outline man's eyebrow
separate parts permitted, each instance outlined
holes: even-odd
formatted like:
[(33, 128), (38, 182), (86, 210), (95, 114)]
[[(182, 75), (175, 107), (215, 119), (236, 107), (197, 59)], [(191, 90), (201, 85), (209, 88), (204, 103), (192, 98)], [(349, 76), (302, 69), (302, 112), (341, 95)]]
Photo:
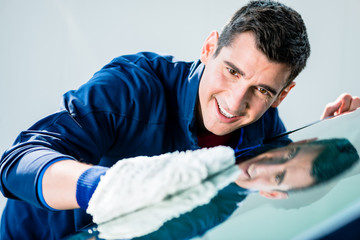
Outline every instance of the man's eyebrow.
[(280, 178), (278, 184), (279, 186), (283, 181), (284, 179), (286, 174), (286, 170), (282, 172), (280, 176)]
[(296, 147), (294, 147), (290, 149), (290, 151), (289, 155), (288, 155), (285, 157), (280, 157), (277, 159), (279, 163), (283, 163), (287, 162), (291, 160), (299, 153), (300, 149), (300, 147), (298, 146)]
[[(236, 66), (232, 63), (228, 61), (225, 60), (224, 63), (226, 64), (241, 75), (242, 76), (245, 78), (246, 78), (246, 74)], [(258, 85), (258, 86), (265, 89), (275, 96), (276, 96), (278, 92), (273, 88), (267, 85), (261, 84)]]
[[(287, 161), (291, 160), (299, 153), (300, 149), (300, 147), (298, 146), (295, 148), (294, 149), (290, 154), (291, 154), (287, 159)], [(283, 181), (284, 180), (286, 173), (286, 169), (285, 171), (281, 173), (280, 178), (278, 184), (279, 186)]]
[(246, 74), (245, 76), (245, 73), (232, 63), (228, 61), (225, 60), (224, 63), (225, 61), (225, 65), (226, 64), (241, 75), (242, 76), (245, 78)]

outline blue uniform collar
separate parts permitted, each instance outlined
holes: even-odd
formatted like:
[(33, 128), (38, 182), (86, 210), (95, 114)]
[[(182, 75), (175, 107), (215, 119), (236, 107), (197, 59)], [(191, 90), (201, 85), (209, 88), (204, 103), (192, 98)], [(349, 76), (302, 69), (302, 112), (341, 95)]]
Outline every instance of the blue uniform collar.
[(240, 132), (238, 141), (236, 147), (234, 148), (236, 157), (241, 157), (250, 151), (255, 149), (256, 148), (263, 146), (264, 132), (264, 119), (262, 116), (260, 119), (255, 122), (240, 129)]

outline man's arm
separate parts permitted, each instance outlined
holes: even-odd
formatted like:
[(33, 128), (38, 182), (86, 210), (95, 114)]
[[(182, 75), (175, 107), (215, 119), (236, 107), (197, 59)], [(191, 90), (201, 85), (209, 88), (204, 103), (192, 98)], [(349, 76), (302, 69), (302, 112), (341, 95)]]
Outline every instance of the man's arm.
[[(153, 73), (134, 71), (134, 65), (120, 58), (116, 60), (95, 74), (92, 79), (77, 89), (64, 94), (61, 110), (42, 119), (26, 130), (20, 133), (13, 145), (2, 156), (0, 162), (0, 189), (5, 197), (24, 201), (40, 208), (73, 208), (78, 206), (75, 200), (76, 181), (89, 166), (82, 163), (93, 165), (95, 169), (103, 165), (110, 166), (120, 159), (130, 156), (141, 154), (155, 155), (161, 151), (161, 147), (155, 148), (146, 146), (139, 149), (143, 144), (144, 136), (139, 137), (148, 127), (149, 119), (155, 117), (163, 118), (166, 114), (159, 114), (158, 108), (160, 103), (165, 105), (165, 97), (161, 94), (163, 90)], [(146, 84), (146, 88), (137, 88)], [(86, 187), (86, 183), (80, 185)], [(67, 159), (72, 159), (65, 163)], [(59, 202), (64, 204), (58, 205)], [(151, 101), (159, 103), (155, 104)]]
[(81, 174), (91, 167), (92, 165), (82, 163), (72, 160), (62, 160), (54, 163), (47, 168), (44, 174), (42, 181), (42, 192), (45, 202), (52, 208), (60, 210), (68, 209), (72, 209), (79, 208), (79, 205), (76, 199), (76, 190), (77, 182)]
[(346, 93), (341, 95), (334, 102), (327, 104), (325, 108), (321, 117), (321, 119), (328, 118), (326, 117), (336, 116), (344, 113), (353, 111), (360, 107), (360, 98), (356, 96), (354, 96), (354, 97), (349, 94)]

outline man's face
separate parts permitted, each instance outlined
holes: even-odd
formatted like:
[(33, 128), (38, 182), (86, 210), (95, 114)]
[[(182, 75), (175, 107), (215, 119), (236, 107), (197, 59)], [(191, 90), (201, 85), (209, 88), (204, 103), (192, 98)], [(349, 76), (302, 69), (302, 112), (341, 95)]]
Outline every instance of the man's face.
[(291, 189), (296, 189), (308, 187), (314, 183), (314, 178), (310, 175), (313, 160), (319, 155), (321, 148), (317, 146), (312, 146), (292, 144), (291, 145), (266, 152), (255, 157), (238, 165), (242, 172), (236, 182), (238, 185), (244, 188), (269, 192), (274, 191), (287, 191)]
[(198, 105), (200, 120), (200, 124), (209, 131), (217, 135), (225, 135), (241, 127), (249, 124), (259, 119), (270, 106), (276, 107), (281, 102), (288, 92), (295, 84), (293, 83), (283, 90), (290, 72), (287, 65), (278, 63), (270, 62), (264, 54), (256, 48), (254, 35), (250, 32), (240, 33), (229, 47), (224, 47), (215, 58), (213, 55), (215, 51), (218, 38), (217, 32), (213, 32), (204, 44), (201, 57), (201, 61), (206, 65), (199, 87), (199, 105)]

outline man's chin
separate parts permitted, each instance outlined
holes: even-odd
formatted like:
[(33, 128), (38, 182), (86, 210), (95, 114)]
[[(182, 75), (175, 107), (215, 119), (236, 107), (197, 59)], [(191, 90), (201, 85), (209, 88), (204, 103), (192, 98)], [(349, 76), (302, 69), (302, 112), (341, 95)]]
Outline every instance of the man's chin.
[(207, 128), (208, 130), (209, 131), (216, 135), (221, 136), (223, 136), (231, 133), (237, 130), (250, 124), (251, 123), (242, 123), (244, 124), (240, 124), (234, 127), (219, 127)]
[(216, 127), (210, 127), (206, 129), (208, 130), (208, 131), (218, 136), (223, 136), (231, 133), (232, 132), (233, 132), (239, 128), (233, 128), (229, 129)]

